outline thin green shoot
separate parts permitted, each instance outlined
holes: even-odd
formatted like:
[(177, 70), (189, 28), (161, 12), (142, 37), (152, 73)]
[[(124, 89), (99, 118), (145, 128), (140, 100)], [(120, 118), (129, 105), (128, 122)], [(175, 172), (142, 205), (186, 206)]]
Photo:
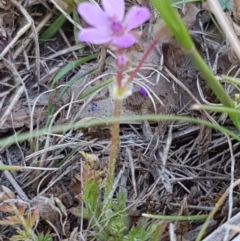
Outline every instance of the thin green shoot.
[(229, 84), (233, 84), (240, 85), (240, 79), (239, 78), (235, 78), (228, 76), (223, 75), (222, 77), (221, 75), (221, 81), (231, 83)]
[[(60, 15), (56, 18), (56, 19), (45, 31), (40, 34), (39, 39), (39, 44), (41, 44), (51, 39), (60, 29), (66, 21), (66, 17), (62, 14)], [(71, 13), (70, 11), (69, 13)]]
[(160, 215), (144, 214), (141, 215), (145, 217), (161, 220), (164, 221), (197, 221), (206, 220), (208, 216), (209, 215), (198, 215), (182, 216), (176, 216)]
[(202, 0), (184, 0), (180, 1), (176, 0), (178, 1), (172, 0), (171, 1), (172, 6), (177, 6), (182, 5), (187, 3), (202, 2)]
[[(98, 54), (94, 54), (71, 62), (69, 63), (58, 72), (54, 78), (52, 82), (51, 87), (53, 89), (57, 82), (62, 78), (69, 72), (73, 70), (75, 68), (80, 66), (80, 65), (85, 63), (94, 59), (98, 56)], [(80, 75), (78, 75), (71, 79), (67, 86), (63, 87), (59, 94), (57, 96), (57, 101), (59, 102), (62, 98), (64, 94), (68, 89), (70, 87), (77, 81), (93, 71), (95, 69), (92, 69)], [(55, 111), (55, 107), (49, 101), (48, 108), (48, 118), (46, 123), (46, 127), (48, 127), (51, 121), (53, 115)]]
[(73, 61), (69, 63), (58, 72), (54, 78), (51, 84), (51, 88), (54, 88), (54, 85), (70, 71), (71, 71), (76, 68), (80, 66), (80, 65), (92, 60), (96, 58), (97, 58), (98, 54), (92, 54), (94, 55), (90, 55), (86, 57), (84, 57), (80, 59)]
[[(68, 131), (72, 129), (79, 129), (86, 128), (94, 126), (102, 126), (109, 125), (116, 122), (124, 123), (134, 121), (144, 121), (146, 120), (155, 122), (164, 121), (177, 121), (195, 124), (204, 125), (228, 135), (238, 141), (240, 141), (240, 137), (239, 135), (224, 127), (216, 124), (214, 124), (208, 121), (185, 116), (163, 115), (142, 115), (140, 116), (136, 115), (131, 116), (123, 116), (119, 118), (111, 117), (103, 118), (100, 120), (95, 119), (90, 121), (77, 123), (72, 123), (54, 126), (50, 128), (44, 128), (31, 132), (31, 138), (35, 138), (38, 137), (43, 136), (49, 133), (62, 133)], [(14, 145), (12, 144), (20, 143), (29, 139), (30, 137), (30, 132), (25, 132), (27, 133), (22, 133), (18, 135), (0, 139), (0, 147)], [(240, 110), (233, 109), (229, 108), (224, 110), (230, 110), (228, 111), (238, 115), (240, 114)]]
[(212, 105), (214, 106), (206, 105), (202, 105), (194, 104), (193, 106), (192, 104), (192, 109), (199, 110), (206, 110), (214, 112), (221, 113), (234, 114), (238, 116), (240, 116), (240, 109), (231, 108), (223, 106), (218, 106)]
[(102, 81), (96, 85), (95, 85), (82, 93), (79, 95), (78, 99), (81, 100), (85, 98), (99, 90), (108, 85), (111, 83), (112, 83), (113, 79), (109, 79)]

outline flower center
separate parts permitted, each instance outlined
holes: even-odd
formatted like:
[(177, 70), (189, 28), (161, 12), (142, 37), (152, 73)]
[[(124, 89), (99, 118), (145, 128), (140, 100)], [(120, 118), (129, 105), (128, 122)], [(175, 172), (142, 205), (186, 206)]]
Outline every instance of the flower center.
[(111, 26), (111, 30), (112, 30), (114, 34), (118, 34), (122, 29), (122, 26), (120, 22), (116, 21), (112, 21)]

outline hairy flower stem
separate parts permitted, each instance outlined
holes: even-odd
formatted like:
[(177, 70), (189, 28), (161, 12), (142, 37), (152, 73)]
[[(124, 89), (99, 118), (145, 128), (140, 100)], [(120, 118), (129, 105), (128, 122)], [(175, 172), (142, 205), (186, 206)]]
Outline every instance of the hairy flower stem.
[[(116, 160), (118, 152), (119, 140), (119, 122), (113, 123), (112, 128), (112, 129), (111, 148), (110, 153), (108, 168), (107, 179), (105, 195), (106, 206), (108, 207), (108, 201), (109, 195), (113, 186), (114, 175), (115, 169)], [(120, 100), (116, 98), (114, 102), (114, 117), (119, 117), (120, 115), (121, 104), (121, 100)]]
[(119, 71), (118, 70), (116, 78), (117, 84), (117, 88), (120, 89), (122, 88), (122, 76), (123, 78), (122, 73), (123, 72)]
[[(112, 131), (111, 148), (109, 160), (106, 188), (105, 197), (106, 204), (107, 209), (109, 207), (108, 202), (109, 195), (111, 191), (113, 185), (114, 175), (116, 160), (118, 152), (119, 138), (119, 122), (117, 122), (112, 125)], [(162, 33), (161, 29), (155, 37), (155, 39), (151, 44), (147, 50), (136, 68), (131, 75), (126, 83), (127, 84), (122, 85), (122, 71), (118, 71), (116, 78), (117, 84), (119, 91), (126, 89), (127, 89), (128, 85), (130, 85), (137, 73), (140, 69), (143, 64), (158, 42), (160, 37)], [(122, 101), (117, 98), (116, 97), (114, 104), (114, 117), (120, 117), (121, 102)]]

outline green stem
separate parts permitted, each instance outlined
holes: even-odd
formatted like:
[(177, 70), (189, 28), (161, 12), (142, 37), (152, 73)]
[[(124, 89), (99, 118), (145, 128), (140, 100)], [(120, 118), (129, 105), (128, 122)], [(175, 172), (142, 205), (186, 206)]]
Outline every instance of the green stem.
[(167, 221), (191, 221), (206, 220), (208, 217), (208, 215), (198, 215), (182, 216), (174, 216), (160, 215), (144, 214), (142, 214), (142, 216), (150, 218), (162, 220)]
[[(88, 121), (83, 122), (71, 123), (59, 125), (54, 126), (50, 128), (43, 128), (32, 132), (31, 137), (34, 138), (44, 136), (49, 133), (63, 133), (72, 129), (88, 128), (92, 126), (102, 126), (109, 125), (113, 123), (120, 122), (143, 121), (145, 120), (157, 122), (162, 121), (178, 121), (201, 125), (205, 125), (228, 135), (236, 140), (240, 142), (240, 138), (238, 132), (237, 134), (230, 130), (219, 125), (204, 120), (193, 118), (186, 116), (162, 115), (133, 115), (131, 116), (123, 116), (119, 118), (111, 117)], [(22, 142), (28, 140), (30, 136), (29, 132), (25, 132), (27, 133), (22, 133), (16, 136), (12, 136), (5, 138), (0, 139), (0, 147), (4, 147), (9, 146), (18, 142)], [(229, 110), (229, 113), (233, 113), (240, 116), (240, 110), (236, 109), (230, 108), (225, 107), (225, 110)]]
[(22, 167), (20, 166), (14, 166), (4, 165), (0, 165), (0, 170), (5, 171), (21, 171), (22, 169)]
[[(112, 130), (111, 147), (109, 160), (107, 178), (106, 189), (105, 196), (105, 200), (107, 204), (108, 202), (108, 198), (113, 186), (114, 176), (116, 160), (118, 152), (119, 140), (119, 122), (115, 122), (112, 126)], [(115, 99), (114, 104), (114, 116), (115, 118), (119, 118), (120, 114), (121, 104), (121, 100), (117, 99)]]

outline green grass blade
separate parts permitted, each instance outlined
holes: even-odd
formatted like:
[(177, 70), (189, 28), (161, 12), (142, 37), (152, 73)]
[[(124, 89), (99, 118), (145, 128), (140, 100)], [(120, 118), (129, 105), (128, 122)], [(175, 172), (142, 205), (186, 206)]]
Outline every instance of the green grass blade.
[(114, 79), (109, 79), (105, 80), (94, 86), (90, 88), (86, 91), (80, 94), (78, 98), (80, 100), (85, 98), (93, 93), (106, 86), (110, 84), (113, 80)]
[(234, 114), (238, 116), (240, 116), (240, 111), (239, 109), (231, 108), (223, 106), (216, 106), (204, 105), (200, 105), (196, 104), (192, 106), (193, 109), (202, 110), (206, 110), (214, 112), (230, 114)]
[(235, 78), (228, 76), (223, 75), (222, 77), (221, 75), (222, 81), (223, 81), (233, 84), (235, 84), (239, 86), (240, 84), (240, 79), (239, 78)]
[[(77, 75), (69, 81), (68, 86), (64, 86), (60, 92), (57, 97), (57, 101), (60, 101), (65, 93), (68, 89), (70, 87), (78, 80), (84, 77), (90, 73), (94, 71), (94, 69), (93, 69), (91, 70), (90, 70), (80, 75)], [(48, 105), (48, 118), (46, 123), (46, 127), (49, 127), (49, 125), (52, 119), (52, 117), (55, 111), (55, 107), (50, 103)]]
[(57, 95), (57, 100), (60, 101), (63, 96), (68, 89), (70, 87), (77, 81), (80, 79), (93, 72), (96, 69), (92, 69), (88, 71), (87, 71), (82, 74), (74, 76), (68, 83), (68, 85), (63, 87), (58, 96)]
[(63, 25), (66, 21), (66, 20), (65, 16), (61, 14), (46, 30), (42, 33), (40, 34), (39, 39), (39, 43), (41, 44), (52, 38), (59, 30)]
[(180, 0), (182, 1), (176, 0), (172, 0), (170, 1), (173, 6), (184, 5), (182, 4), (197, 2), (202, 2), (202, 0)]
[(0, 170), (5, 171), (21, 171), (22, 169), (22, 167), (20, 166), (4, 165), (0, 165)]
[(142, 214), (142, 216), (155, 219), (166, 221), (193, 221), (206, 220), (208, 216), (209, 215), (198, 215), (182, 216), (176, 216), (160, 215), (144, 214)]
[[(77, 46), (79, 43), (78, 37), (77, 37), (80, 30), (74, 25), (73, 28), (75, 43)], [(81, 25), (79, 16), (77, 10), (74, 10), (73, 13), (73, 20), (80, 25)], [(84, 50), (79, 50), (82, 51)]]
[(83, 64), (91, 60), (95, 59), (98, 55), (99, 54), (95, 54), (85, 57), (82, 58), (71, 62), (69, 63), (57, 73), (52, 82), (51, 87), (52, 88), (54, 88), (54, 86), (57, 82), (58, 81), (65, 75), (70, 71), (79, 66), (82, 64)]
[(75, 155), (79, 149), (79, 146), (75, 147), (74, 150), (73, 148), (71, 152), (58, 163), (57, 162), (57, 167), (59, 167), (63, 164), (69, 159)]
[[(100, 119), (96, 119), (89, 121), (84, 122), (72, 123), (61, 125), (57, 125), (50, 128), (44, 128), (31, 132), (22, 133), (16, 136), (14, 135), (10, 137), (0, 139), (0, 147), (4, 147), (8, 146), (28, 140), (31, 138), (33, 138), (46, 135), (48, 133), (63, 133), (72, 129), (76, 129), (87, 128), (93, 126), (100, 126), (109, 125), (113, 123), (119, 122), (142, 121), (146, 120), (159, 122), (160, 121), (177, 121), (196, 124), (204, 125), (221, 132), (231, 137), (240, 142), (240, 137), (238, 133), (236, 134), (232, 131), (222, 126), (209, 122), (209, 121), (188, 117), (169, 115), (171, 116), (163, 115), (146, 115), (142, 116), (134, 115), (132, 116), (124, 116), (119, 118), (111, 117)], [(240, 110), (233, 110), (239, 115), (240, 115)]]

